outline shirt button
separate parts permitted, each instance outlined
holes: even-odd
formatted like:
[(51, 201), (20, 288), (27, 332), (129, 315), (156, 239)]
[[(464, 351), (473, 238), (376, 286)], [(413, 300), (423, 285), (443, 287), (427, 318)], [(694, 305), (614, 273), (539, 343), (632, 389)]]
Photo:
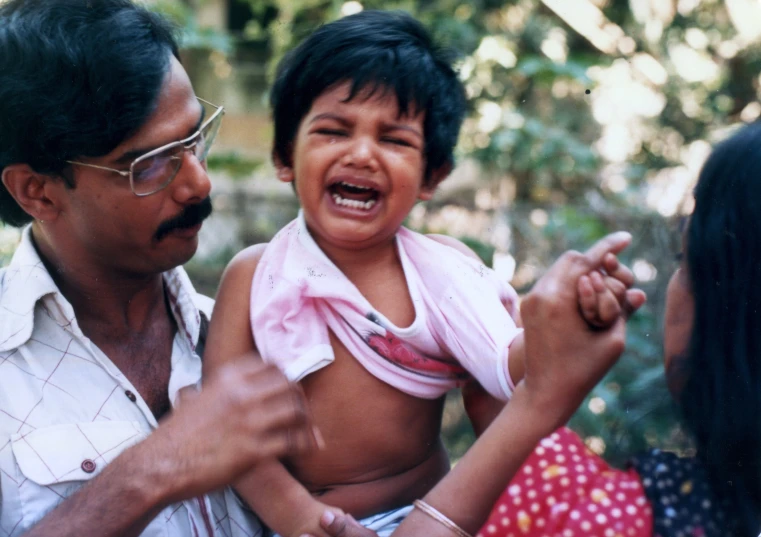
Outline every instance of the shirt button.
[(135, 401), (136, 403), (136, 397), (134, 393), (129, 390), (128, 389), (125, 393), (125, 394), (130, 401), (134, 403)]
[(88, 473), (92, 473), (95, 471), (96, 467), (96, 463), (89, 459), (87, 459), (82, 462), (81, 467), (84, 472)]

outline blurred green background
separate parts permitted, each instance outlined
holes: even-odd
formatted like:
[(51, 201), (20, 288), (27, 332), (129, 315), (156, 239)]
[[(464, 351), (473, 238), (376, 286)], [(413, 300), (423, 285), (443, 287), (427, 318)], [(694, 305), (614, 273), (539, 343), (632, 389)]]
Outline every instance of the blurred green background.
[[(634, 233), (634, 244), (624, 256), (650, 298), (647, 305), (630, 323), (627, 353), (574, 416), (571, 425), (585, 437), (590, 447), (618, 465), (636, 450), (655, 445), (685, 452), (691, 449), (676, 423), (677, 414), (663, 381), (661, 346), (664, 290), (678, 250), (678, 219), (692, 209), (692, 188), (711, 145), (741, 123), (756, 120), (761, 113), (759, 90), (761, 0), (363, 0), (154, 0), (146, 3), (174, 18), (182, 32), (183, 60), (200, 95), (229, 109), (209, 165), (214, 184), (215, 213), (203, 230), (199, 252), (187, 268), (199, 289), (213, 296), (221, 271), (234, 252), (246, 245), (267, 240), (298, 210), (291, 189), (276, 182), (268, 157), (272, 132), (267, 109), (267, 90), (277, 59), (320, 24), (366, 8), (404, 9), (422, 20), (442, 43), (460, 52), (458, 64), (471, 107), (458, 144), (458, 167), (429, 204), (416, 206), (407, 223), (413, 228), (461, 237), (521, 292), (525, 292), (560, 253), (569, 248), (582, 249), (609, 231), (625, 229)], [(452, 394), (445, 414), (445, 440), (456, 459), (473, 440), (457, 396)], [(18, 231), (0, 227), (0, 263), (8, 263)]]

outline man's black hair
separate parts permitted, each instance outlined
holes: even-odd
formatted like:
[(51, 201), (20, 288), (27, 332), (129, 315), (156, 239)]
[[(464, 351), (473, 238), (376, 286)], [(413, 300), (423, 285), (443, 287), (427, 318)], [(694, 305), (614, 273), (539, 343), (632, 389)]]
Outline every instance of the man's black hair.
[[(164, 18), (126, 0), (13, 0), (0, 6), (0, 175), (7, 165), (24, 162), (38, 172), (64, 176), (66, 160), (106, 155), (137, 130), (154, 110), (165, 75), (169, 71), (171, 54), (179, 58), (173, 27)], [(31, 220), (0, 183), (0, 220), (12, 225), (23, 225)]]
[(433, 170), (453, 163), (453, 151), (466, 110), (465, 90), (452, 66), (452, 54), (437, 47), (422, 24), (406, 13), (368, 10), (343, 18), (320, 27), (280, 61), (271, 94), (271, 103), (275, 128), (273, 155), (286, 165), (291, 165), (292, 145), (301, 121), (308, 113), (315, 99), (336, 84), (351, 82), (350, 100), (365, 91), (392, 91), (398, 100), (401, 115), (424, 112), (425, 157), (426, 161), (425, 179), (429, 179)]

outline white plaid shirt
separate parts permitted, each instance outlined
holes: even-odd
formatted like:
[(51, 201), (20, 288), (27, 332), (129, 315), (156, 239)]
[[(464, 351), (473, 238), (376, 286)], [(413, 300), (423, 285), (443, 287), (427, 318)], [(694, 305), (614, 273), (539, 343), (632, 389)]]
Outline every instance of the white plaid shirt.
[[(127, 448), (146, 438), (158, 426), (154, 416), (133, 385), (80, 330), (71, 305), (59, 291), (34, 248), (27, 228), (9, 266), (0, 270), (0, 537), (21, 535)], [(262, 530), (255, 517), (239, 502), (229, 488), (209, 495), (167, 507), (147, 527), (142, 536), (252, 537), (262, 535)], [(198, 382), (201, 374), (201, 361), (195, 350), (200, 331), (200, 309), (209, 312), (213, 303), (210, 299), (196, 293), (183, 269), (178, 268), (164, 274), (165, 284), (178, 328), (173, 344), (169, 397), (173, 402), (179, 389)]]

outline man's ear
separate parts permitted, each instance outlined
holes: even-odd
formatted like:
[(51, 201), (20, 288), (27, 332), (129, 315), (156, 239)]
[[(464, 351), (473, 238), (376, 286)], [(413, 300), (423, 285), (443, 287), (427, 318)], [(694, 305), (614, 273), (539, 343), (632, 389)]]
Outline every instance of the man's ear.
[(452, 163), (445, 163), (431, 172), (427, 180), (424, 184), (419, 194), (419, 199), (425, 201), (431, 200), (438, 186), (451, 172), (453, 168)]
[(63, 181), (50, 175), (38, 173), (27, 164), (10, 164), (3, 169), (1, 178), (3, 184), (13, 198), (25, 212), (37, 220), (46, 221), (55, 220), (60, 213), (57, 192), (65, 187)]
[(276, 169), (276, 173), (278, 180), (287, 183), (291, 183), (294, 181), (295, 177), (292, 166), (288, 166), (283, 162), (278, 153), (273, 150), (272, 154), (272, 158), (274, 165)]

